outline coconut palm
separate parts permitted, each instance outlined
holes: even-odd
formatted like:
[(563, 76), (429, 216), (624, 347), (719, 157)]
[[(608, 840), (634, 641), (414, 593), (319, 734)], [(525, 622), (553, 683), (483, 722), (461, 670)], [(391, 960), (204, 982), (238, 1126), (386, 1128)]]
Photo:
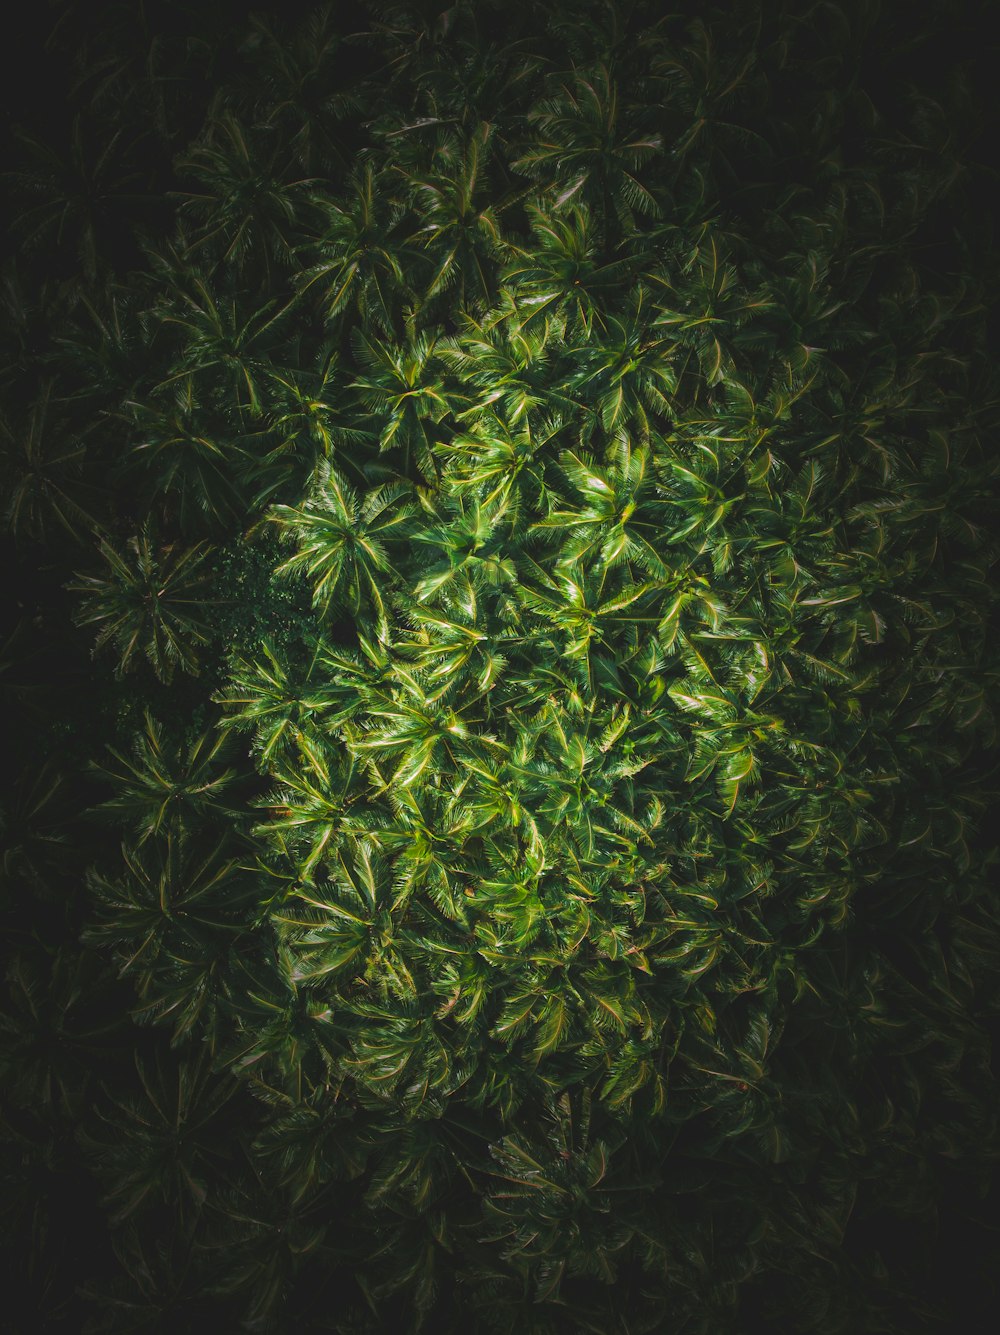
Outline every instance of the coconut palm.
[(206, 250), (215, 264), (231, 264), (238, 273), (251, 268), (269, 277), (273, 267), (287, 268), (292, 263), (292, 238), (298, 213), (308, 206), (311, 179), (290, 174), (262, 148), (263, 136), (253, 134), (231, 111), (222, 111), (211, 125), (209, 132), (180, 164), (181, 173), (201, 188), (184, 192), (179, 213), (193, 221), (191, 244), (195, 250)]
[(383, 992), (403, 999), (415, 996), (416, 985), (399, 940), (393, 912), (398, 897), (387, 873), (389, 866), (370, 841), (346, 839), (337, 843), (330, 876), (321, 887), (302, 889), (275, 917), (296, 960), (296, 982), (303, 988), (317, 988), (325, 979), (347, 970), (346, 976), (354, 976), (363, 963), (365, 981)]
[(0, 879), (10, 889), (19, 884), (33, 884), (39, 888), (44, 887), (48, 879), (66, 868), (68, 836), (65, 829), (71, 818), (72, 800), (66, 774), (50, 761), (39, 765), (30, 764), (19, 772), (16, 789), (0, 808), (0, 834), (3, 840)]
[[(530, 1271), (552, 1251), (545, 1239), (549, 1231), (569, 1228), (574, 1240), (573, 1252), (541, 1288), (546, 1297), (557, 1292), (563, 1271), (599, 1273), (607, 1283), (616, 1277), (615, 1255), (626, 1248), (630, 1229), (624, 1219), (609, 1230), (611, 1208), (604, 1193), (613, 1185), (608, 1181), (611, 1156), (621, 1146), (591, 1135), (591, 1101), (586, 1093), (574, 1100), (567, 1091), (546, 1111), (542, 1134), (534, 1145), (524, 1137), (511, 1135), (492, 1148), (491, 1187), (484, 1202), (484, 1230), (502, 1229), (510, 1238), (509, 1253), (517, 1269)], [(642, 1191), (639, 1182), (632, 1189)]]
[(95, 573), (80, 573), (68, 587), (81, 596), (78, 625), (98, 627), (95, 653), (109, 646), (119, 655), (115, 670), (118, 677), (131, 670), (141, 654), (148, 660), (160, 681), (170, 682), (176, 667), (193, 674), (198, 672), (198, 649), (209, 642), (209, 630), (202, 616), (205, 606), (206, 563), (211, 550), (202, 542), (186, 548), (156, 542), (148, 524), (122, 549), (101, 537), (98, 548), (104, 566)]
[(266, 897), (262, 879), (251, 866), (240, 865), (240, 846), (223, 838), (199, 838), (177, 825), (160, 839), (122, 848), (122, 873), (116, 877), (94, 869), (87, 879), (95, 907), (87, 938), (98, 948), (112, 951), (121, 976), (131, 978), (139, 1001), (133, 1013), (141, 1022), (171, 1023), (175, 1046), (195, 1032), (214, 1053), (224, 1032), (225, 1009), (248, 981), (247, 957), (251, 929), (260, 900)]
[(180, 345), (172, 372), (161, 381), (163, 388), (178, 383), (188, 394), (200, 394), (205, 381), (225, 383), (230, 391), (219, 404), (235, 407), (242, 427), (244, 415), (260, 416), (271, 362), (269, 355), (276, 336), (276, 328), (289, 307), (276, 299), (242, 310), (235, 296), (224, 294), (196, 272), (177, 270), (168, 299), (159, 307), (157, 314), (166, 325), (179, 330)]
[(688, 40), (681, 44), (667, 44), (661, 39), (650, 44), (651, 61), (650, 72), (654, 83), (666, 83), (671, 92), (670, 105), (671, 128), (675, 133), (674, 156), (683, 161), (694, 153), (712, 169), (738, 181), (740, 157), (753, 153), (761, 154), (767, 163), (770, 146), (766, 138), (745, 122), (740, 105), (760, 96), (761, 80), (758, 61), (758, 46), (761, 35), (761, 19), (747, 16), (741, 42), (728, 47), (718, 41), (712, 30), (697, 17), (687, 25)]
[(134, 254), (132, 230), (150, 196), (142, 174), (130, 157), (130, 134), (123, 126), (99, 138), (79, 115), (73, 122), (65, 149), (24, 131), (19, 135), (19, 149), (25, 163), (7, 175), (15, 195), (24, 198), (24, 207), (17, 212), (14, 225), (24, 246), (30, 249), (45, 247), (79, 266), (78, 287), (94, 290), (99, 280), (123, 260), (123, 251)]
[(322, 460), (332, 460), (335, 455), (340, 466), (353, 472), (361, 480), (368, 480), (351, 447), (364, 439), (364, 432), (346, 423), (335, 405), (340, 398), (337, 355), (324, 343), (311, 365), (302, 367), (269, 367), (268, 406), (261, 431), (242, 438), (243, 451), (232, 451), (235, 461), (245, 456), (245, 463), (240, 467), (244, 504), (265, 515), (275, 502), (300, 497)]
[(305, 251), (315, 261), (296, 277), (299, 292), (315, 292), (317, 283), (325, 314), (328, 320), (353, 306), (367, 326), (388, 334), (394, 326), (401, 296), (410, 297), (403, 266), (411, 250), (398, 233), (403, 210), (393, 199), (385, 178), (377, 175), (374, 166), (368, 162), (352, 175), (349, 197), (343, 201), (318, 200), (322, 220)]
[(170, 738), (166, 727), (146, 710), (143, 732), (136, 737), (131, 757), (109, 746), (109, 759), (93, 767), (114, 787), (113, 795), (102, 803), (100, 809), (133, 827), (141, 843), (150, 837), (166, 835), (167, 830), (179, 824), (188, 827), (224, 809), (222, 797), (239, 772), (226, 762), (228, 749), (225, 736), (204, 731), (182, 745), (177, 737)]
[(238, 1092), (231, 1079), (213, 1073), (206, 1058), (158, 1052), (153, 1060), (135, 1062), (135, 1073), (125, 1086), (107, 1093), (101, 1101), (98, 1128), (88, 1137), (87, 1152), (106, 1185), (106, 1204), (118, 1218), (126, 1219), (161, 1201), (175, 1205), (186, 1220), (195, 1219), (205, 1202), (212, 1165), (230, 1157), (223, 1111)]
[(5, 525), (18, 539), (42, 542), (52, 539), (57, 528), (78, 541), (98, 525), (103, 491), (85, 476), (86, 440), (73, 434), (54, 397), (55, 386), (50, 379), (41, 386), (37, 397), (21, 420), (0, 416), (0, 445), (6, 495)]
[(67, 376), (65, 397), (76, 402), (100, 402), (103, 412), (109, 404), (117, 406), (145, 391), (154, 354), (155, 330), (138, 296), (127, 284), (111, 282), (92, 297), (83, 293), (57, 340), (59, 360)]
[(553, 322), (529, 327), (519, 324), (518, 301), (508, 299), (509, 306), (493, 309), (480, 319), (467, 315), (462, 318), (460, 334), (441, 343), (438, 356), (454, 370), (456, 395), (468, 396), (471, 389), (475, 394), (473, 402), (456, 416), (462, 421), (475, 420), (484, 415), (499, 415), (513, 428), (518, 427), (530, 409), (539, 409), (547, 400), (558, 400), (552, 373), (552, 362), (560, 349)]
[(404, 542), (412, 508), (409, 502), (410, 489), (402, 483), (374, 488), (360, 501), (344, 479), (324, 461), (317, 471), (314, 495), (302, 508), (275, 506), (271, 516), (286, 536), (297, 541), (297, 551), (280, 566), (279, 571), (304, 570), (313, 583), (314, 606), (327, 615), (333, 607), (354, 617), (364, 608), (373, 610), (379, 628), (387, 625), (387, 601), (385, 589), (394, 572), (387, 544)]
[(734, 368), (730, 341), (744, 325), (773, 304), (766, 293), (750, 293), (741, 282), (733, 264), (726, 264), (717, 238), (709, 232), (704, 241), (692, 254), (684, 280), (669, 282), (657, 277), (654, 300), (662, 300), (661, 294), (668, 296), (670, 306), (657, 315), (655, 323), (674, 331), (678, 344), (691, 348), (697, 355), (701, 372), (709, 386), (721, 382)]
[(583, 202), (596, 210), (604, 232), (604, 243), (608, 250), (623, 232), (634, 230), (637, 217), (658, 213), (656, 198), (642, 178), (641, 167), (663, 152), (663, 139), (650, 124), (650, 117), (640, 106), (624, 103), (614, 73), (602, 62), (593, 68), (576, 70), (532, 110), (530, 117), (537, 138), (512, 166), (542, 183), (557, 207)]
[(430, 433), (451, 411), (452, 406), (446, 394), (436, 362), (436, 337), (425, 333), (408, 336), (405, 343), (379, 340), (356, 327), (351, 334), (352, 348), (360, 373), (351, 384), (374, 424), (370, 431), (378, 438), (380, 451), (403, 450), (403, 461), (398, 473), (409, 478), (416, 470), (425, 481), (433, 484), (437, 473)]
[(345, 120), (361, 106), (359, 95), (343, 86), (351, 67), (353, 52), (348, 48), (330, 6), (318, 6), (289, 34), (280, 33), (273, 20), (254, 14), (242, 49), (253, 61), (248, 100), (253, 104), (254, 119), (274, 130), (288, 146), (303, 171), (310, 173), (322, 169), (328, 176), (335, 167), (343, 170), (346, 163), (343, 145)]
[(513, 430), (487, 406), (482, 412), (470, 413), (475, 423), (440, 445), (437, 452), (444, 460), (449, 487), (460, 496), (479, 493), (478, 500), (483, 509), (510, 507), (512, 518), (523, 508), (522, 499), (527, 495), (547, 498), (548, 492), (543, 459), (556, 448), (549, 443), (565, 437), (565, 423), (558, 413), (547, 419), (527, 417), (521, 429)]
[(246, 449), (229, 426), (209, 419), (204, 407), (197, 402), (193, 378), (185, 378), (170, 386), (160, 400), (128, 401), (121, 413), (133, 442), (120, 466), (123, 478), (137, 479), (140, 500), (148, 507), (158, 506), (166, 522), (176, 522), (184, 533), (221, 532), (246, 507), (236, 473), (241, 461), (246, 458)]
[(609, 317), (600, 341), (573, 350), (573, 360), (580, 367), (569, 379), (570, 390), (591, 402), (605, 432), (611, 434), (623, 428), (648, 441), (652, 427), (662, 427), (669, 421), (677, 378), (673, 345), (667, 338), (650, 336), (641, 289), (627, 313), (621, 318)]
[(106, 1067), (108, 1051), (116, 1042), (119, 1020), (94, 1012), (94, 981), (89, 961), (68, 949), (47, 950), (35, 944), (12, 957), (6, 969), (6, 1003), (0, 1018), (0, 1059), (10, 1100), (21, 1109), (48, 1109), (56, 1116), (80, 1117), (84, 1100), (94, 1094), (98, 1071)]
[[(228, 711), (220, 723), (224, 729), (254, 730), (254, 748), (265, 765), (289, 749), (299, 762), (303, 756), (322, 774), (326, 769), (323, 758), (328, 727), (350, 720), (362, 707), (364, 694), (379, 679), (357, 654), (330, 651), (322, 642), (314, 641), (309, 659), (304, 663), (291, 663), (277, 653), (273, 646), (264, 641), (252, 660), (234, 655), (227, 689), (216, 698)], [(366, 640), (361, 644), (378, 669), (380, 656)]]
[(529, 204), (527, 208), (532, 230), (532, 244), (515, 257), (504, 272), (505, 290), (510, 293), (517, 323), (526, 328), (554, 317), (565, 321), (567, 334), (579, 332), (589, 339), (594, 322), (602, 330), (608, 299), (619, 298), (622, 282), (638, 269), (630, 257), (601, 260), (592, 211), (583, 203), (545, 211), (537, 204)]
[(487, 124), (480, 124), (456, 153), (457, 162), (449, 163), (449, 169), (418, 177), (407, 174), (406, 189), (413, 211), (422, 224), (409, 239), (429, 261), (433, 271), (422, 298), (426, 303), (456, 285), (454, 304), (459, 310), (489, 304), (494, 288), (488, 275), (495, 271), (496, 262), (508, 253), (500, 228), (499, 214), (507, 202), (495, 203), (488, 176), (492, 128)]

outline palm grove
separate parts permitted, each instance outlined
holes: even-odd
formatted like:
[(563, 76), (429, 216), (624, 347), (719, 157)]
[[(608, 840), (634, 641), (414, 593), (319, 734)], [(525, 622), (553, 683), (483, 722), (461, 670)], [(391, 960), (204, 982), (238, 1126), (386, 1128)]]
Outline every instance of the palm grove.
[(894, 66), (875, 6), (730, 5), (679, 12), (592, 0), (533, 15), (495, 4), (369, 8), (354, 24), (328, 6), (284, 22), (230, 8), (109, 4), (98, 34), (80, 6), (64, 6), (48, 50), (66, 71), (64, 118), (12, 134), (2, 439), (11, 622), (2, 667), (11, 750), (4, 803), (4, 1208), (19, 1330), (818, 1332), (950, 1330), (960, 1304), (985, 1302), (984, 1216), (998, 1107), (989, 1069), (998, 946), (991, 899), (992, 722), (997, 380), (984, 337), (993, 270), (971, 143), (980, 111), (940, 28), (915, 32)]

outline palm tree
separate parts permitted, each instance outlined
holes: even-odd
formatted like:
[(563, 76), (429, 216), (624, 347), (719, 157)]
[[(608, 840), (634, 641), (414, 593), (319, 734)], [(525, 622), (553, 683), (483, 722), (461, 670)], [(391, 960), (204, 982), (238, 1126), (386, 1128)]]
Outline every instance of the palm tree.
[(102, 412), (117, 409), (146, 390), (150, 365), (155, 363), (155, 329), (144, 308), (141, 297), (128, 284), (109, 281), (97, 294), (83, 294), (63, 326), (56, 342), (58, 357), (67, 377), (65, 398), (75, 410), (80, 403), (99, 403)]
[(156, 311), (163, 323), (180, 331), (180, 343), (172, 370), (161, 383), (161, 389), (179, 382), (186, 397), (199, 396), (205, 384), (227, 383), (229, 396), (218, 399), (217, 406), (235, 408), (241, 428), (246, 414), (256, 418), (261, 415), (271, 367), (270, 353), (289, 305), (276, 299), (242, 308), (235, 295), (225, 294), (202, 275), (186, 266), (188, 256), (169, 255), (156, 263), (159, 270), (169, 272), (170, 293)]
[(261, 273), (268, 284), (274, 265), (286, 270), (293, 264), (293, 236), (299, 214), (309, 205), (310, 178), (287, 179), (290, 173), (262, 148), (263, 136), (253, 134), (231, 111), (222, 110), (212, 122), (208, 133), (179, 164), (180, 171), (202, 188), (183, 193), (179, 213), (182, 219), (195, 221), (190, 241), (193, 251), (205, 248), (215, 265), (230, 265), (238, 274), (248, 270)]
[(772, 308), (773, 304), (766, 292), (750, 293), (740, 281), (736, 268), (724, 262), (717, 238), (710, 232), (692, 254), (683, 279), (670, 281), (653, 274), (658, 288), (665, 288), (670, 298), (670, 307), (662, 309), (654, 322), (675, 332), (679, 345), (691, 348), (697, 356), (700, 370), (708, 386), (723, 382), (735, 369), (731, 348), (738, 338), (736, 332), (756, 316)]
[(457, 161), (449, 164), (448, 170), (420, 176), (406, 175), (405, 185), (411, 208), (422, 224), (409, 239), (430, 262), (433, 272), (421, 300), (428, 303), (457, 284), (453, 304), (459, 311), (489, 304), (495, 288), (488, 276), (508, 251), (499, 227), (499, 212), (511, 201), (495, 204), (487, 174), (493, 128), (481, 123), (456, 152)]
[(131, 757), (109, 746), (110, 759), (93, 767), (115, 790), (98, 808), (133, 827), (140, 844), (150, 837), (163, 837), (168, 829), (180, 826), (188, 828), (226, 810), (222, 798), (239, 773), (232, 764), (226, 764), (229, 750), (224, 733), (201, 732), (182, 744), (178, 738), (168, 736), (168, 729), (147, 710), (144, 717), (144, 731), (135, 738)]
[(673, 344), (664, 338), (650, 335), (641, 288), (630, 310), (621, 318), (609, 317), (601, 341), (572, 350), (574, 363), (580, 367), (569, 379), (569, 390), (591, 401), (605, 433), (612, 434), (623, 428), (637, 434), (641, 440), (648, 441), (652, 428), (661, 429), (670, 419), (677, 382)]
[(403, 267), (413, 253), (398, 234), (402, 210), (371, 163), (365, 163), (352, 175), (348, 199), (331, 203), (324, 197), (317, 201), (323, 220), (306, 247), (307, 254), (320, 257), (296, 277), (297, 289), (303, 293), (322, 283), (321, 299), (327, 320), (354, 308), (366, 326), (389, 335), (398, 319), (400, 296), (412, 300)]
[(157, 544), (148, 524), (121, 550), (103, 536), (97, 546), (104, 565), (96, 574), (80, 573), (67, 587), (81, 596), (77, 624), (98, 627), (95, 653), (110, 645), (119, 655), (115, 670), (117, 677), (132, 669), (140, 655), (147, 658), (160, 681), (170, 682), (177, 666), (187, 673), (198, 673), (198, 649), (208, 643), (211, 635), (203, 618), (207, 560), (211, 550), (203, 543), (180, 549), (174, 544)]
[(204, 1207), (213, 1166), (231, 1157), (224, 1112), (238, 1092), (233, 1080), (213, 1073), (206, 1055), (188, 1052), (182, 1055), (158, 1052), (152, 1060), (136, 1060), (134, 1077), (122, 1088), (106, 1092), (99, 1105), (99, 1128), (88, 1134), (86, 1150), (106, 1188), (105, 1203), (117, 1220), (129, 1219), (159, 1202), (176, 1206), (179, 1216), (190, 1224)]
[(528, 416), (520, 429), (513, 430), (490, 406), (472, 415), (475, 423), (439, 446), (437, 454), (446, 460), (445, 469), (449, 488), (459, 496), (477, 493), (482, 510), (509, 508), (512, 519), (536, 496), (544, 502), (548, 493), (543, 461), (552, 448), (549, 443), (564, 436), (565, 425), (559, 413), (548, 419)]
[(66, 774), (50, 761), (39, 765), (29, 764), (20, 771), (13, 794), (0, 807), (0, 836), (3, 840), (0, 864), (0, 882), (11, 888), (20, 883), (43, 888), (54, 871), (65, 868), (68, 842), (66, 827), (71, 817), (72, 803)]
[[(228, 711), (220, 722), (223, 729), (254, 730), (254, 748), (263, 767), (289, 752), (298, 766), (304, 760), (321, 775), (328, 774), (324, 757), (329, 729), (350, 719), (362, 709), (366, 691), (378, 679), (356, 654), (332, 651), (321, 641), (314, 641), (309, 659), (303, 664), (289, 662), (268, 643), (262, 641), (257, 657), (233, 656), (227, 688), (215, 697)], [(362, 645), (370, 655), (374, 650), (366, 640)]]
[(137, 478), (140, 498), (148, 509), (158, 506), (166, 522), (175, 521), (184, 533), (224, 531), (245, 508), (245, 500), (235, 474), (239, 461), (246, 456), (245, 446), (233, 439), (233, 430), (210, 421), (204, 407), (197, 402), (192, 376), (173, 384), (160, 402), (147, 400), (129, 401), (121, 413), (134, 443), (120, 466), (123, 479)]
[[(539, 1275), (541, 1294), (547, 1297), (557, 1293), (563, 1271), (597, 1273), (608, 1283), (616, 1277), (615, 1254), (626, 1247), (630, 1230), (624, 1221), (609, 1229), (611, 1207), (605, 1195), (609, 1187), (609, 1160), (622, 1143), (619, 1130), (611, 1143), (591, 1133), (591, 1099), (585, 1090), (577, 1100), (566, 1091), (545, 1108), (538, 1138), (533, 1144), (525, 1136), (509, 1135), (492, 1148), (493, 1164), (484, 1205), (484, 1233), (500, 1228), (509, 1239), (508, 1251), (516, 1269), (531, 1272), (552, 1253), (555, 1233), (567, 1228), (573, 1239), (572, 1253), (549, 1275)], [(641, 1185), (635, 1182), (631, 1189), (641, 1191)]]
[(355, 53), (348, 50), (330, 5), (317, 6), (288, 36), (278, 31), (273, 21), (261, 15), (252, 15), (242, 51), (253, 60), (247, 99), (252, 105), (243, 116), (265, 125), (281, 138), (305, 173), (321, 171), (327, 176), (346, 165), (344, 148), (345, 120), (363, 104), (358, 93), (343, 86)]
[(344, 387), (338, 354), (332, 347), (332, 340), (324, 340), (307, 364), (295, 367), (267, 365), (261, 430), (241, 437), (241, 448), (231, 451), (244, 486), (241, 495), (244, 506), (266, 516), (274, 504), (285, 498), (296, 499), (303, 494), (322, 463), (335, 461), (341, 470), (366, 485), (377, 471), (358, 449), (363, 449), (369, 437)]
[(95, 909), (86, 937), (96, 948), (112, 950), (121, 977), (131, 978), (139, 1001), (133, 1013), (141, 1022), (171, 1023), (175, 1046), (196, 1033), (213, 1054), (228, 1030), (226, 1010), (248, 981), (247, 956), (253, 945), (252, 927), (262, 898), (266, 899), (263, 881), (254, 868), (240, 862), (241, 847), (216, 832), (199, 838), (178, 825), (167, 829), (161, 838), (122, 848), (122, 872), (118, 876), (93, 868), (87, 878)]
[(14, 229), (28, 251), (44, 247), (80, 269), (74, 287), (93, 291), (107, 273), (135, 252), (131, 231), (137, 214), (149, 198), (143, 175), (129, 158), (129, 133), (122, 126), (96, 143), (89, 139), (83, 117), (75, 116), (65, 148), (23, 131), (17, 136), (25, 164), (7, 174), (15, 195), (23, 198), (26, 204), (15, 216)]
[[(425, 501), (424, 508), (430, 523), (414, 538), (435, 562), (414, 587), (414, 596), (418, 604), (431, 604), (459, 615), (464, 622), (476, 623), (480, 601), (491, 612), (493, 603), (502, 604), (516, 576), (513, 561), (499, 555), (514, 518), (508, 496), (492, 494), (482, 502), (470, 495), (463, 479), (446, 502), (435, 509)], [(463, 445), (474, 446), (479, 441), (463, 438)], [(415, 608), (409, 613), (420, 621), (422, 614)], [(449, 484), (458, 475), (449, 476)]]
[(663, 151), (662, 136), (649, 126), (650, 117), (637, 105), (621, 105), (618, 83), (609, 67), (602, 62), (590, 69), (575, 70), (528, 114), (537, 137), (512, 167), (540, 182), (544, 190), (552, 195), (556, 208), (580, 201), (595, 209), (603, 231), (605, 248), (609, 252), (622, 234), (635, 231), (638, 216), (658, 214), (657, 201), (639, 173), (642, 165)]
[(522, 420), (531, 410), (540, 408), (547, 400), (559, 401), (552, 374), (553, 355), (561, 350), (555, 335), (554, 322), (541, 326), (520, 324), (516, 297), (501, 317), (493, 310), (482, 320), (465, 314), (461, 321), (459, 334), (442, 342), (439, 349), (440, 358), (453, 369), (457, 394), (467, 398), (471, 389), (476, 394), (471, 404), (456, 416), (458, 421), (477, 420), (483, 416), (500, 416), (512, 429), (523, 426)]
[(328, 1221), (331, 1196), (320, 1192), (297, 1194), (292, 1190), (277, 1191), (251, 1166), (222, 1194), (213, 1215), (212, 1230), (205, 1243), (207, 1258), (227, 1257), (221, 1274), (218, 1268), (206, 1284), (214, 1294), (233, 1299), (227, 1307), (240, 1315), (237, 1319), (254, 1328), (282, 1319), (305, 1266), (315, 1257), (321, 1264), (329, 1258), (323, 1244), (330, 1227)]
[(103, 501), (101, 490), (85, 477), (84, 466), (87, 450), (85, 439), (74, 436), (54, 397), (54, 383), (47, 379), (26, 415), (19, 421), (0, 416), (0, 446), (7, 503), (3, 522), (17, 539), (41, 542), (52, 539), (57, 526), (77, 542), (98, 525)]
[(531, 244), (519, 252), (504, 271), (505, 292), (510, 293), (517, 322), (523, 329), (552, 318), (564, 321), (567, 335), (581, 334), (588, 339), (595, 323), (602, 330), (608, 301), (620, 297), (621, 283), (638, 270), (633, 258), (601, 259), (591, 208), (581, 203), (545, 210), (537, 203), (526, 206), (532, 232)]
[(537, 531), (548, 534), (561, 562), (572, 563), (586, 557), (608, 571), (616, 569), (628, 585), (638, 579), (670, 580), (672, 572), (658, 546), (663, 547), (661, 536), (669, 524), (669, 508), (654, 487), (651, 453), (647, 445), (632, 446), (628, 432), (621, 432), (608, 450), (608, 464), (603, 467), (588, 457), (582, 458), (568, 449), (559, 456), (560, 467), (576, 496), (566, 509), (553, 509), (535, 525)]
[(347, 837), (328, 847), (336, 850), (330, 862), (331, 875), (319, 886), (301, 889), (274, 917), (295, 960), (295, 981), (301, 988), (319, 990), (332, 976), (359, 977), (377, 993), (404, 999), (416, 996), (416, 984), (398, 933), (399, 905), (386, 860), (370, 840)]
[(673, 156), (682, 163), (697, 151), (700, 162), (733, 181), (740, 181), (739, 160), (755, 152), (763, 156), (766, 163), (770, 155), (769, 141), (740, 118), (739, 103), (761, 96), (759, 48), (762, 24), (760, 17), (747, 16), (741, 42), (723, 43), (701, 18), (693, 18), (687, 26), (688, 40), (682, 44), (665, 42), (661, 34), (651, 45), (650, 73), (654, 84), (670, 87), (669, 117), (674, 139)]
[(446, 417), (451, 408), (435, 364), (436, 337), (425, 333), (409, 334), (405, 343), (383, 342), (355, 327), (351, 335), (352, 348), (361, 373), (351, 382), (374, 425), (371, 433), (377, 435), (380, 451), (403, 450), (403, 464), (398, 473), (409, 478), (416, 469), (425, 482), (434, 485), (437, 470), (429, 431)]
[(213, 87), (213, 49), (198, 27), (196, 11), (184, 4), (166, 12), (147, 0), (141, 0), (137, 6), (109, 3), (98, 34), (85, 15), (66, 8), (53, 26), (48, 39), (49, 50), (55, 54), (68, 53), (71, 59), (73, 100), (103, 125), (128, 125), (144, 132), (144, 159), (158, 156), (157, 150), (177, 150), (200, 123), (208, 103), (202, 89)]
[(404, 542), (412, 510), (409, 487), (404, 483), (373, 488), (361, 501), (336, 470), (324, 461), (317, 470), (313, 498), (300, 508), (276, 505), (270, 515), (287, 537), (297, 540), (297, 551), (280, 566), (278, 572), (304, 570), (313, 583), (313, 604), (325, 615), (335, 608), (356, 617), (364, 608), (373, 611), (377, 628), (387, 628), (387, 600), (383, 589), (394, 573), (387, 544)]
[(10, 959), (6, 971), (6, 1005), (0, 1017), (0, 1066), (4, 1073), (7, 1096), (13, 1105), (51, 1119), (54, 1124), (62, 1117), (75, 1120), (81, 1116), (86, 1098), (94, 1096), (98, 1071), (107, 1067), (107, 1054), (116, 1039), (120, 1042), (119, 1019), (98, 1016), (93, 1007), (93, 978), (89, 961), (65, 946), (54, 950), (33, 944)]

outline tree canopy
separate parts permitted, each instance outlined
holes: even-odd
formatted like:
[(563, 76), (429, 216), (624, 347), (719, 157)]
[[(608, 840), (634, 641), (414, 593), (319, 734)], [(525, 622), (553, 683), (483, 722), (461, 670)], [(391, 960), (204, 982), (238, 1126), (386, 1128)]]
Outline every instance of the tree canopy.
[(913, 13), (904, 41), (892, 5), (807, 3), (677, 5), (591, 0), (534, 10), (490, 1), (260, 8), (121, 2), (63, 6), (44, 34), (52, 99), (29, 93), (8, 118), (1, 439), (8, 615), (1, 682), (11, 743), (2, 801), (4, 1239), (14, 1266), (13, 1331), (496, 1332), (500, 1335), (948, 1332), (964, 1310), (987, 1329), (999, 1105), (990, 1062), (997, 1029), (997, 287), (983, 57), (984, 5)]

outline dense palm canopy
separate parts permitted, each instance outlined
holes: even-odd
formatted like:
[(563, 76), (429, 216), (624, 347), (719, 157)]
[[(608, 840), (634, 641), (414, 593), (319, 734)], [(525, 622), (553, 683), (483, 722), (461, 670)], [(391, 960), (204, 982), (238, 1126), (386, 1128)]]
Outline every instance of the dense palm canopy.
[(0, 1016), (5, 1238), (19, 1268), (15, 1331), (688, 1332), (942, 1332), (989, 1297), (987, 1232), (1000, 1110), (990, 1069), (1000, 954), (995, 918), (997, 381), (989, 315), (998, 279), (979, 157), (974, 4), (919, 26), (892, 56), (893, 17), (866, 5), (564, 5), (374, 4), (348, 22), (329, 4), (292, 17), (221, 6), (111, 4), (100, 49), (81, 5), (66, 5), (48, 50), (66, 74), (66, 124), (13, 133), (0, 440), (11, 628), (0, 664), (14, 751), (0, 810), (6, 996)]

